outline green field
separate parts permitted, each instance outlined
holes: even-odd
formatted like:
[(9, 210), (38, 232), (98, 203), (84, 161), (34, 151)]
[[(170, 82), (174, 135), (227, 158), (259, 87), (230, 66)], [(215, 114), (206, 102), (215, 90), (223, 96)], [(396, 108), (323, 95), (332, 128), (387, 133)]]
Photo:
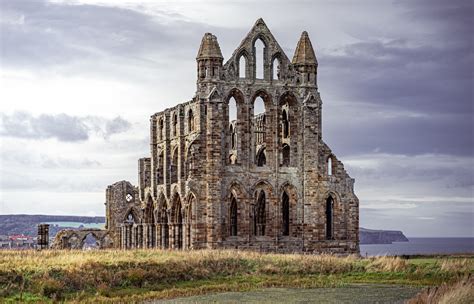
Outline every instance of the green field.
[(360, 284), (369, 286), (382, 284), (391, 287), (422, 288), (456, 281), (460, 278), (474, 272), (474, 260), (473, 256), (419, 258), (404, 260), (399, 258), (383, 257), (364, 259), (351, 256), (342, 258), (327, 255), (267, 254), (227, 250), (223, 251), (213, 251), (207, 250), (186, 252), (155, 250), (120, 251), (116, 250), (92, 251), (20, 251), (6, 250), (0, 252), (0, 302), (34, 301), (41, 302), (64, 301), (69, 302), (133, 302), (150, 301), (223, 292), (255, 291), (264, 288), (302, 288), (309, 289), (338, 287), (342, 291)]

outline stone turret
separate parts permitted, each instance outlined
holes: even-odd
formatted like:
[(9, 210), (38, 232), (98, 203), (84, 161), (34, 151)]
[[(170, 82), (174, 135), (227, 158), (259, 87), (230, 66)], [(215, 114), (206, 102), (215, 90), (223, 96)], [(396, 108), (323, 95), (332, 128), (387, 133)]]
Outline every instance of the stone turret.
[(200, 46), (196, 60), (197, 60), (198, 78), (198, 82), (214, 82), (221, 79), (220, 78), (223, 62), (223, 58), (220, 47), (217, 40), (216, 36), (210, 33), (206, 33), (203, 38)]
[(292, 62), (296, 69), (300, 74), (300, 76), (298, 80), (298, 84), (305, 86), (317, 86), (317, 70), (318, 64), (313, 47), (308, 34), (305, 30), (301, 36), (296, 48), (294, 56)]

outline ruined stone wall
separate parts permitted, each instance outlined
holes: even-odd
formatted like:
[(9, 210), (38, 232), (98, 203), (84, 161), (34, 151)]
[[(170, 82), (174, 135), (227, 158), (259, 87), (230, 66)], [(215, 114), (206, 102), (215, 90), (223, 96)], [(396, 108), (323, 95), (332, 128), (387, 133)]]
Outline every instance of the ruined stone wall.
[[(124, 248), (148, 248), (152, 247), (180, 249), (221, 248), (235, 248), (287, 252), (297, 251), (347, 253), (358, 253), (358, 200), (354, 193), (354, 180), (348, 176), (342, 164), (322, 139), (322, 103), (317, 86), (317, 62), (307, 32), (303, 33), (296, 49), (294, 59), (290, 61), (261, 18), (243, 40), (225, 64), (216, 37), (209, 33), (204, 36), (197, 58), (197, 90), (193, 99), (152, 115), (150, 119), (150, 157), (139, 159), (139, 187), (135, 188), (127, 182), (116, 183), (107, 189), (107, 228), (115, 241), (113, 245)], [(237, 119), (229, 122), (229, 100), (235, 99)], [(255, 101), (261, 97), (265, 106), (265, 113), (255, 116)], [(261, 63), (257, 59), (255, 44), (258, 39), (265, 45)], [(263, 78), (258, 80), (256, 70), (258, 64), (263, 64)], [(133, 201), (127, 202), (123, 196), (132, 193)], [(244, 60), (245, 75), (240, 69), (240, 60)], [(132, 212), (133, 219), (126, 218)]]
[(88, 247), (85, 243), (87, 236), (91, 236), (93, 242), (96, 242), (90, 247), (94, 247), (98, 249), (108, 249), (115, 248), (114, 241), (107, 230), (99, 229), (82, 229), (80, 230), (67, 229), (59, 231), (52, 243), (52, 248), (57, 249), (84, 249)]

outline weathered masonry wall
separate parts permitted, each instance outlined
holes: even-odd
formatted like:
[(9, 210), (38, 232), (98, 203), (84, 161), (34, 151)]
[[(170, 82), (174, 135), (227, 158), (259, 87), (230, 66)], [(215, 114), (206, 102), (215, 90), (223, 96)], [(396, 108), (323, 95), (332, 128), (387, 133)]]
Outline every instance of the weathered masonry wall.
[[(317, 60), (308, 34), (303, 31), (292, 60), (288, 58), (264, 22), (259, 19), (225, 64), (216, 36), (208, 33), (204, 35), (197, 57), (197, 91), (191, 100), (150, 116), (150, 155), (139, 160), (138, 188), (123, 180), (106, 188), (107, 231), (113, 245), (118, 248), (167, 248), (176, 249), (231, 248), (284, 252), (326, 252), (344, 254), (359, 253), (358, 225), (359, 215), (359, 202), (354, 192), (354, 181), (346, 172), (343, 165), (322, 139), (322, 104), (317, 85)], [(263, 44), (263, 49), (257, 49), (257, 42)], [(261, 67), (261, 75), (257, 71)]]

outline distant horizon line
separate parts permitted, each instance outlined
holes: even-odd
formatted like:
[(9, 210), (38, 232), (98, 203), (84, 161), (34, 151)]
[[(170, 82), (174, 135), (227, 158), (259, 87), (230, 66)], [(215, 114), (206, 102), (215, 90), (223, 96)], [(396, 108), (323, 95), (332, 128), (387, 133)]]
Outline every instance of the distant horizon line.
[[(401, 231), (408, 239), (413, 238), (473, 238), (474, 240), (474, 235), (466, 236), (413, 236), (409, 236), (404, 233), (403, 230), (399, 229), (395, 229), (373, 228), (368, 228), (360, 226), (358, 227), (370, 230), (374, 230), (395, 231)], [(12, 213), (8, 214), (0, 214), (0, 216), (26, 215), (33, 216), (61, 216), (80, 217), (104, 217), (105, 219), (105, 215), (79, 215), (57, 214), (38, 214), (18, 213)]]

